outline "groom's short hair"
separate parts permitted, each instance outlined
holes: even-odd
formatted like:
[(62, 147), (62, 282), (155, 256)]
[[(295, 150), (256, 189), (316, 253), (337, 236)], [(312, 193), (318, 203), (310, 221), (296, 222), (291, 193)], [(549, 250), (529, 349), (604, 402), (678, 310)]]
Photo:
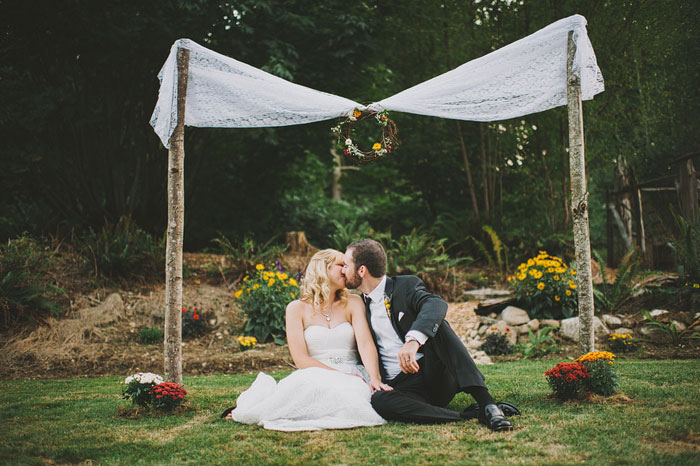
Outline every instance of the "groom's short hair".
[(365, 264), (371, 276), (378, 278), (386, 274), (387, 261), (387, 257), (384, 249), (380, 243), (371, 239), (364, 239), (350, 244), (347, 249), (352, 250), (352, 255), (356, 269)]

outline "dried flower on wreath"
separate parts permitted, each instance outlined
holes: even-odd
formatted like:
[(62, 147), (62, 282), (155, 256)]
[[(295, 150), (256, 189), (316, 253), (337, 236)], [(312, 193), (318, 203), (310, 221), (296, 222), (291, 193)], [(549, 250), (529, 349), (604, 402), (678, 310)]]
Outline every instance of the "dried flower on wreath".
[[(384, 110), (378, 112), (370, 110), (361, 111), (358, 109), (354, 109), (353, 114), (345, 120), (339, 122), (336, 126), (332, 128), (332, 132), (337, 135), (339, 145), (343, 150), (344, 154), (362, 164), (373, 162), (385, 156), (393, 151), (398, 147), (399, 143), (397, 136), (398, 131), (394, 122), (388, 117), (388, 113)], [(380, 138), (374, 142), (370, 150), (365, 151), (359, 148), (356, 142), (357, 139), (355, 130), (358, 123), (367, 119), (372, 119), (382, 132)]]

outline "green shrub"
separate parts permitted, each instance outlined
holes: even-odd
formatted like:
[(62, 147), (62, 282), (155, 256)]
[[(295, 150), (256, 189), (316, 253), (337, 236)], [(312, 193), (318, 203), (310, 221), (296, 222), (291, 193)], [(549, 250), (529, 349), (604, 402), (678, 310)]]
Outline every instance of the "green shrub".
[(488, 335), (485, 340), (481, 345), (480, 349), (484, 351), (489, 355), (502, 355), (509, 354), (513, 352), (513, 347), (505, 335), (498, 333), (494, 333)]
[(362, 221), (358, 219), (352, 219), (346, 222), (340, 222), (336, 220), (332, 221), (335, 231), (331, 236), (331, 247), (343, 252), (348, 245), (355, 241), (370, 237), (372, 229), (367, 221)]
[(254, 239), (249, 235), (245, 235), (243, 239), (234, 244), (233, 242), (222, 234), (219, 234), (219, 238), (211, 240), (218, 245), (222, 253), (227, 256), (231, 265), (229, 269), (223, 273), (232, 273), (234, 281), (238, 281), (244, 276), (255, 272), (255, 265), (261, 263), (268, 263), (281, 255), (286, 248), (272, 243), (274, 238), (262, 244), (256, 243)]
[(192, 310), (188, 310), (185, 306), (182, 309), (182, 338), (192, 338), (201, 336), (207, 333), (211, 330), (207, 322), (208, 316), (203, 314), (195, 306)]
[(515, 275), (509, 276), (508, 281), (522, 307), (526, 309), (530, 318), (547, 319), (561, 319), (573, 316), (577, 310), (577, 296), (575, 280), (575, 270), (570, 269), (561, 258), (549, 255), (542, 250), (539, 255), (520, 264)]
[(681, 279), (685, 282), (696, 283), (700, 284), (700, 220), (694, 225), (689, 224), (681, 216), (676, 216), (676, 221), (680, 234), (678, 238), (670, 243), (670, 245), (677, 255), (680, 262), (679, 271)]
[(482, 229), (488, 236), (491, 242), (493, 254), (491, 254), (485, 244), (474, 237), (470, 237), (481, 253), (487, 260), (490, 266), (498, 268), (501, 280), (504, 278), (508, 265), (507, 247), (503, 244), (498, 235), (493, 228), (488, 225), (483, 225)]
[(445, 238), (435, 239), (430, 234), (421, 232), (414, 228), (411, 233), (402, 236), (397, 240), (393, 239), (390, 232), (377, 234), (376, 239), (381, 242), (387, 254), (387, 267), (389, 275), (398, 275), (407, 274), (419, 276), (425, 283), (428, 289), (446, 299), (450, 299), (457, 287), (455, 283), (455, 266), (463, 262), (472, 260), (469, 258), (452, 258), (445, 251)]
[(299, 295), (299, 288), (296, 278), (288, 276), (285, 272), (273, 267), (268, 270), (261, 264), (257, 264), (253, 274), (245, 277), (239, 289), (234, 295), (239, 305), (246, 313), (247, 319), (244, 331), (245, 335), (253, 336), (261, 343), (272, 341), (280, 345), (284, 344), (286, 340), (285, 323), (285, 306)]
[(616, 273), (615, 282), (611, 284), (607, 280), (605, 272), (606, 264), (603, 258), (597, 251), (593, 250), (593, 256), (599, 264), (601, 269), (602, 284), (594, 287), (594, 294), (596, 311), (609, 312), (614, 312), (631, 298), (634, 290), (634, 279), (639, 273), (639, 261), (635, 250), (631, 250), (624, 256)]
[(83, 237), (79, 248), (86, 261), (94, 267), (95, 273), (113, 279), (123, 279), (137, 277), (144, 279), (162, 277), (164, 270), (164, 263), (165, 249), (164, 240), (158, 241), (138, 227), (129, 216), (123, 216), (116, 224), (106, 223), (98, 233), (91, 229)]
[(548, 325), (539, 330), (536, 335), (531, 329), (528, 328), (529, 341), (517, 344), (516, 349), (522, 352), (524, 359), (540, 357), (558, 350), (558, 346), (553, 337), (549, 333), (556, 328)]
[(2, 317), (0, 328), (7, 328), (19, 323), (41, 321), (48, 316), (58, 316), (62, 312), (55, 300), (67, 293), (53, 283), (47, 273), (55, 253), (28, 236), (22, 236), (0, 246), (0, 310)]
[(139, 333), (139, 339), (140, 343), (145, 344), (158, 344), (162, 342), (164, 337), (163, 330), (159, 328), (153, 327), (142, 327)]

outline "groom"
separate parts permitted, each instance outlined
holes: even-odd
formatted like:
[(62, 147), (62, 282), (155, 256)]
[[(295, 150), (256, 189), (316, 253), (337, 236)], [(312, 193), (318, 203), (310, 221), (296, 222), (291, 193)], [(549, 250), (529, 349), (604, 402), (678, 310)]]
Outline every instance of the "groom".
[(426, 291), (423, 283), (417, 276), (399, 276), (392, 278), (386, 276), (386, 254), (380, 243), (369, 238), (349, 245), (345, 253), (343, 270), (347, 288), (362, 290), (365, 301), (368, 321), (379, 353), (380, 369), (383, 381), (393, 387), (394, 391), (377, 391), (372, 396), (372, 405), (381, 416), (389, 420), (427, 424), (459, 421), (466, 418), (466, 414), (444, 408), (459, 391), (471, 394), (480, 406), (479, 421), (495, 431), (512, 430), (512, 425), (490, 395), (484, 383), (484, 378), (462, 343), (445, 320), (447, 305), (443, 299)]

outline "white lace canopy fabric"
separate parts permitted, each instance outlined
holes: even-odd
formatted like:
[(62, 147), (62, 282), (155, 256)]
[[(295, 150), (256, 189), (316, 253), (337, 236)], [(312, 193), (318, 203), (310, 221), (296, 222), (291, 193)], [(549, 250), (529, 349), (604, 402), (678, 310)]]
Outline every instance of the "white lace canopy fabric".
[[(568, 32), (573, 30), (576, 47), (573, 70), (581, 79), (582, 99), (589, 100), (604, 90), (603, 78), (586, 31), (586, 21), (583, 16), (575, 15), (556, 22), (524, 38), (436, 77), (368, 106), (373, 109), (383, 109), (462, 120), (489, 121), (508, 119), (542, 111), (566, 104), (566, 63)], [(150, 122), (166, 148), (177, 120), (177, 77), (176, 54), (178, 48), (190, 49), (190, 55), (185, 122), (186, 126), (246, 128), (295, 125), (331, 119), (347, 115), (355, 108), (365, 109), (362, 105), (351, 100), (298, 85), (207, 49), (187, 39), (180, 39), (173, 44), (169, 55), (158, 76), (161, 82), (158, 100)]]

